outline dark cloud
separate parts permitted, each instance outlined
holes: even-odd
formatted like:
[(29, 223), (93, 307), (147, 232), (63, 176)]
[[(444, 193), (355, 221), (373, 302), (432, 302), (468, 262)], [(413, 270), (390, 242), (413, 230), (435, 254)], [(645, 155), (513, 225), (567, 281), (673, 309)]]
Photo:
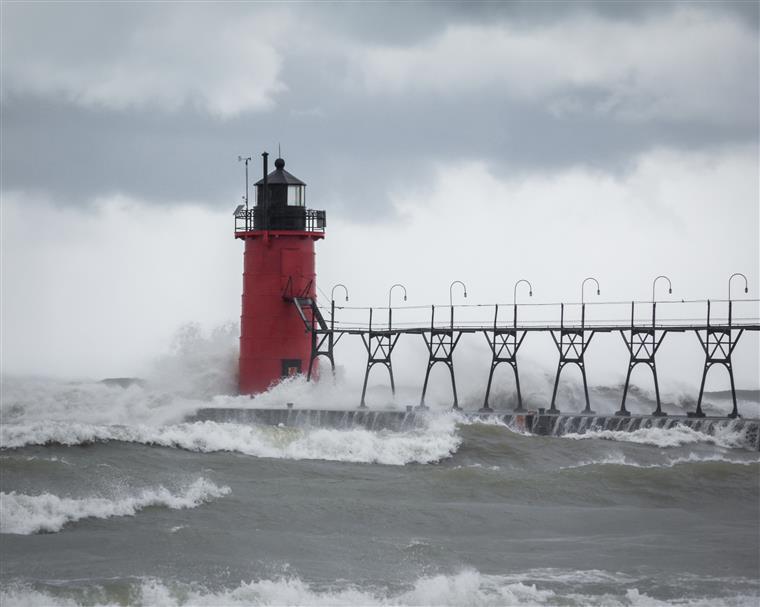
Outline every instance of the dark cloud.
[[(437, 34), (450, 23), (556, 23), (571, 15), (591, 13), (617, 20), (641, 20), (679, 7), (682, 3), (469, 3), (300, 5), (288, 18), (313, 24), (317, 31), (334, 33), (335, 39), (324, 38), (325, 53), (310, 53), (312, 46), (286, 45), (280, 78), (287, 88), (274, 96), (274, 107), (221, 118), (187, 103), (175, 109), (142, 106), (114, 109), (33, 91), (4, 91), (2, 115), (3, 190), (43, 190), (63, 204), (86, 204), (95, 197), (118, 192), (163, 204), (189, 200), (232, 208), (242, 192), (242, 167), (236, 162), (237, 154), (255, 154), (254, 175), (258, 178), (258, 154), (265, 149), (274, 152), (281, 141), (290, 170), (309, 184), (310, 203), (368, 221), (390, 218), (389, 193), (426, 186), (437, 164), (482, 160), (499, 176), (548, 171), (582, 164), (613, 172), (625, 171), (636, 155), (659, 146), (690, 149), (758, 141), (757, 116), (737, 116), (728, 121), (656, 116), (628, 121), (612, 112), (592, 109), (605, 103), (610, 92), (593, 86), (575, 87), (569, 94), (570, 109), (511, 95), (499, 84), (446, 95), (423, 89), (397, 95), (372, 94), (359, 85), (350, 54), (357, 44), (333, 48), (338, 38), (403, 47)], [(755, 27), (758, 7), (753, 3), (697, 4), (700, 9), (728, 12)], [(122, 38), (139, 23), (135, 12), (121, 8), (114, 25)], [(102, 38), (115, 16), (101, 8), (88, 18), (88, 32), (100, 18)], [(50, 25), (45, 7), (37, 6), (23, 18), (27, 26), (36, 20)], [(747, 78), (757, 80), (757, 55), (746, 68)], [(82, 46), (97, 54), (97, 37)], [(58, 20), (69, 14), (58, 9)], [(115, 48), (104, 43), (111, 55)]]
[(490, 24), (502, 22), (526, 26), (555, 23), (560, 20), (580, 15), (596, 15), (609, 19), (624, 21), (638, 21), (674, 10), (692, 10), (696, 8), (720, 15), (731, 14), (753, 28), (760, 27), (760, 4), (750, 0), (703, 1), (685, 0), (641, 0), (628, 2), (604, 0), (558, 0), (537, 2), (533, 0), (509, 1), (485, 1), (463, 0), (446, 2), (372, 3), (318, 3), (299, 6), (299, 13), (305, 19), (316, 19), (363, 41), (374, 42), (409, 44), (433, 35), (450, 24)]
[(356, 217), (371, 219), (388, 212), (388, 192), (425, 186), (434, 163), (485, 160), (497, 175), (505, 176), (534, 171), (548, 171), (584, 164), (608, 171), (624, 171), (632, 157), (652, 147), (664, 145), (691, 149), (739, 141), (755, 141), (752, 129), (661, 122), (627, 123), (585, 115), (557, 118), (541, 109), (491, 97), (465, 106), (456, 100), (440, 101), (432, 109), (424, 99), (389, 108), (387, 104), (326, 108), (324, 115), (293, 117), (288, 107), (223, 122), (191, 110), (165, 114), (87, 110), (69, 105), (29, 98), (15, 100), (5, 108), (3, 146), (12, 152), (3, 155), (3, 188), (12, 190), (43, 189), (63, 203), (82, 204), (101, 194), (123, 193), (158, 202), (200, 201), (207, 204), (232, 206), (242, 190), (242, 169), (235, 160), (238, 154), (254, 154), (253, 174), (260, 172), (258, 154), (265, 149), (273, 153), (281, 142), (290, 169), (309, 184), (310, 202), (330, 206)]

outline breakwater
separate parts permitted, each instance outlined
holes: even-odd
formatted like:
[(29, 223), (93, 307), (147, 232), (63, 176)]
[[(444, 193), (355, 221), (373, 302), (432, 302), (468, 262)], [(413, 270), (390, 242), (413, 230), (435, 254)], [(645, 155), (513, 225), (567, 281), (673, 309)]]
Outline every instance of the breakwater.
[[(760, 450), (760, 420), (743, 418), (635, 415), (625, 416), (586, 414), (549, 414), (540, 410), (520, 414), (500, 411), (457, 412), (466, 420), (500, 421), (514, 430), (544, 436), (558, 436), (608, 431), (619, 432), (631, 432), (651, 428), (671, 429), (680, 426), (712, 436), (724, 433), (733, 434), (738, 445), (747, 449)], [(188, 421), (212, 421), (222, 423), (238, 423), (291, 426), (345, 428), (362, 427), (375, 431), (383, 430), (402, 431), (424, 426), (431, 417), (439, 413), (430, 410), (409, 407), (405, 410), (370, 410), (366, 409), (336, 410), (281, 408), (260, 409), (246, 408), (204, 408), (197, 411)]]

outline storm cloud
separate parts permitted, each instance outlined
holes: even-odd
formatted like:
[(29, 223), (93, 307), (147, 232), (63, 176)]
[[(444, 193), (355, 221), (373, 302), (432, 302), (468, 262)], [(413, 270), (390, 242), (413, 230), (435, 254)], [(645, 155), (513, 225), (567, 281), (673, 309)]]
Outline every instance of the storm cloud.
[(3, 28), (3, 147), (3, 189), (52, 192), (62, 204), (82, 205), (103, 194), (120, 193), (163, 203), (187, 201), (229, 207), (242, 191), (236, 156), (274, 150), (280, 142), (290, 164), (322, 205), (370, 222), (390, 214), (389, 193), (410, 184), (430, 184), (437, 163), (484, 161), (502, 177), (584, 165), (616, 173), (630, 170), (638, 154), (664, 146), (690, 150), (757, 141), (757, 8), (754, 4), (688, 3), (465, 3), (433, 4), (67, 4), (4, 5)]

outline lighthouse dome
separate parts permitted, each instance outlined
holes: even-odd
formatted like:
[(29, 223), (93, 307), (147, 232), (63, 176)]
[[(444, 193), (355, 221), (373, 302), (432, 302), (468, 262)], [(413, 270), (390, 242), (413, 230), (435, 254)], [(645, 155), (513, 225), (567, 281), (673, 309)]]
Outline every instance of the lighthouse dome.
[[(302, 181), (284, 169), (285, 165), (285, 161), (281, 158), (277, 158), (275, 161), (275, 170), (268, 174), (267, 179), (269, 185), (284, 185), (305, 186), (306, 184)], [(263, 178), (254, 184), (257, 186), (263, 186), (264, 182)]]

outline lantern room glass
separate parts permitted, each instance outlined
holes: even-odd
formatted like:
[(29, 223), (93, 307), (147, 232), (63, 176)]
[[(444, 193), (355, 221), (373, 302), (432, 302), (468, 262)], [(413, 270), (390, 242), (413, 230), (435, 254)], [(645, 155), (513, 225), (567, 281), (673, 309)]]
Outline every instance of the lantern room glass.
[(304, 186), (300, 185), (289, 185), (287, 195), (287, 206), (296, 206), (301, 207), (305, 206), (305, 190)]

